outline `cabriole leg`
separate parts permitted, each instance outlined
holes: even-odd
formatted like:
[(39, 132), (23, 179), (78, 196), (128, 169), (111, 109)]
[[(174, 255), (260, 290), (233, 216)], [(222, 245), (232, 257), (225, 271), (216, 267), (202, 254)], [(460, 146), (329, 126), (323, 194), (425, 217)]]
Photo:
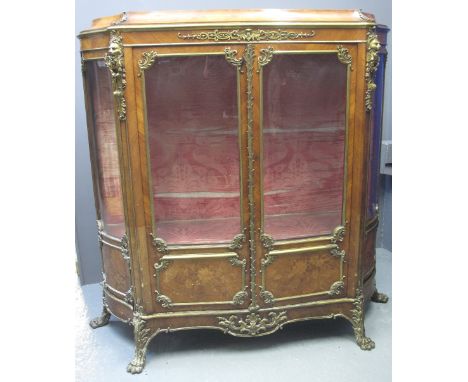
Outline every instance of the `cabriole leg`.
[(106, 306), (104, 306), (101, 315), (93, 319), (89, 322), (89, 325), (94, 329), (107, 325), (109, 323), (110, 317), (111, 315)]
[(150, 341), (157, 333), (150, 336), (150, 329), (146, 327), (146, 321), (141, 318), (142, 313), (141, 306), (134, 314), (132, 324), (134, 327), (135, 347), (135, 351), (133, 360), (128, 364), (127, 370), (129, 373), (134, 374), (141, 373), (145, 365), (146, 359), (146, 353), (148, 345)]
[(364, 319), (364, 298), (361, 289), (357, 289), (356, 296), (354, 303), (354, 309), (351, 310), (352, 314), (352, 322), (354, 333), (358, 346), (363, 350), (370, 350), (375, 348), (375, 343), (369, 338), (365, 336)]
[(387, 295), (383, 293), (379, 293), (376, 289), (371, 297), (371, 301), (378, 303), (387, 303), (389, 298), (388, 297)]

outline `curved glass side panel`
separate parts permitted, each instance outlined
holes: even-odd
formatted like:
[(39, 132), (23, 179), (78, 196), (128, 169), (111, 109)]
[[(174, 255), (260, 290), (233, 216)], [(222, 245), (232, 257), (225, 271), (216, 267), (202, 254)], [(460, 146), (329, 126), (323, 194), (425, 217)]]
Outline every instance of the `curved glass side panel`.
[(339, 62), (336, 54), (320, 53), (296, 54), (287, 53), (275, 54), (271, 62), (263, 68), (262, 80), (263, 98), (263, 204), (264, 232), (278, 240), (322, 235), (331, 233), (333, 229), (342, 224), (342, 216), (344, 193), (345, 144), (347, 92), (347, 66)]
[(154, 227), (156, 235), (170, 244), (222, 243), (231, 241), (241, 230), (239, 157), (237, 68), (227, 62), (224, 55), (172, 56), (158, 57), (153, 66), (145, 71), (144, 76), (146, 104), (147, 130), (152, 194)]
[(375, 92), (374, 101), (374, 106), (371, 112), (370, 119), (370, 129), (371, 133), (368, 172), (368, 188), (367, 193), (368, 197), (367, 202), (367, 219), (371, 219), (377, 214), (380, 167), (380, 154), (382, 135), (382, 127), (383, 107), (385, 64), (385, 58), (384, 54), (379, 54), (380, 58), (379, 65), (376, 72), (376, 79), (375, 79), (377, 87)]
[(97, 187), (99, 211), (100, 218), (104, 224), (104, 231), (109, 234), (118, 238), (122, 237), (125, 232), (125, 227), (118, 151), (115, 120), (114, 102), (112, 88), (111, 75), (103, 59), (85, 62), (85, 69), (92, 122), (91, 135), (93, 142), (91, 146), (95, 151), (91, 154), (94, 159), (94, 164)]

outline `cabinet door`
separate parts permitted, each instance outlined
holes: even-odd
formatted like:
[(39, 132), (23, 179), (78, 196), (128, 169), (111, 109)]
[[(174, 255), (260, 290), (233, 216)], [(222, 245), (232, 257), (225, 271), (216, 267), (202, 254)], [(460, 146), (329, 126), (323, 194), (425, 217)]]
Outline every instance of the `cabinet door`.
[(261, 238), (263, 245), (260, 272), (261, 276), (260, 289), (261, 302), (265, 304), (288, 302), (295, 299), (317, 297), (336, 298), (344, 293), (346, 280), (345, 257), (348, 238), (346, 225), (349, 211), (347, 190), (349, 186), (347, 138), (351, 120), (350, 87), (352, 76), (352, 60), (357, 50), (352, 46), (331, 45), (305, 45), (299, 51), (297, 46), (275, 46), (259, 49), (260, 82), (261, 150), (261, 195), (262, 205)]
[(118, 141), (116, 131), (114, 104), (110, 72), (103, 59), (88, 60), (84, 62), (84, 70), (88, 115), (88, 125), (89, 139), (94, 181), (96, 206), (99, 218), (103, 225), (103, 230), (108, 234), (120, 239), (125, 233), (121, 180), (119, 161)]
[(384, 91), (385, 62), (386, 58), (384, 54), (380, 52), (379, 57), (379, 65), (378, 65), (375, 77), (376, 88), (375, 93), (373, 96), (373, 108), (371, 109), (369, 119), (370, 141), (368, 173), (367, 205), (366, 214), (367, 220), (371, 220), (378, 215), (378, 199), (380, 167), (380, 157), (382, 138), (383, 99)]
[(148, 232), (151, 236), (153, 252), (151, 259), (154, 270), (155, 309), (183, 309), (196, 305), (201, 309), (215, 305), (243, 305), (247, 299), (244, 223), (244, 215), (241, 146), (240, 91), (242, 52), (240, 47), (215, 47), (177, 49), (159, 46), (158, 50), (136, 50), (139, 84), (143, 103), (140, 108), (145, 127), (144, 134), (146, 158), (141, 158), (148, 173), (146, 186)]
[(378, 207), (379, 191), (380, 169), (380, 157), (382, 136), (383, 103), (385, 72), (385, 62), (386, 58), (384, 54), (380, 52), (379, 57), (379, 62), (375, 77), (376, 90), (373, 96), (373, 106), (368, 116), (369, 130), (369, 148), (367, 170), (367, 189), (366, 212), (366, 224), (364, 240), (365, 242), (362, 254), (361, 267), (364, 281), (371, 276), (375, 269), (375, 258), (376, 238), (378, 226)]
[(105, 290), (122, 299), (127, 298), (131, 292), (131, 281), (127, 256), (121, 250), (121, 239), (125, 240), (125, 222), (122, 192), (117, 129), (111, 74), (103, 58), (84, 60), (83, 67), (88, 125), (88, 134), (92, 166), (95, 201), (96, 206), (104, 276), (104, 284)]

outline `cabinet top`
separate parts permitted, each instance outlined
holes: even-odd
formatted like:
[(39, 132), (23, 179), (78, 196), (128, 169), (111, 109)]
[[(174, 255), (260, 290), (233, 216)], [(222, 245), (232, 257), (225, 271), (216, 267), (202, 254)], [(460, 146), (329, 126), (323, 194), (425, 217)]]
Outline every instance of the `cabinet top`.
[(256, 10), (203, 10), (196, 11), (192, 10), (141, 12), (123, 12), (117, 15), (98, 18), (92, 21), (92, 26), (85, 31), (92, 31), (110, 28), (121, 29), (142, 29), (146, 27), (173, 27), (191, 25), (212, 26), (253, 25), (289, 25), (293, 24), (322, 25), (349, 25), (353, 26), (375, 24), (375, 19), (374, 15), (357, 10), (298, 10), (270, 9), (258, 9)]

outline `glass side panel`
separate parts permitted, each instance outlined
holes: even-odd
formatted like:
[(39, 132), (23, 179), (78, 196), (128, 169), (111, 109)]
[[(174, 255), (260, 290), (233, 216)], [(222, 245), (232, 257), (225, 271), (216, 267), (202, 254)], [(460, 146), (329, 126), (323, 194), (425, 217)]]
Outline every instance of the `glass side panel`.
[(153, 66), (145, 71), (145, 83), (147, 118), (147, 127), (152, 183), (154, 223), (157, 236), (172, 244), (209, 243), (229, 242), (241, 231), (240, 204), (240, 169), (238, 124), (237, 68), (226, 61), (224, 55), (206, 56), (179, 56), (158, 58)]
[(93, 126), (93, 138), (95, 151), (94, 155), (97, 172), (96, 176), (100, 217), (104, 224), (104, 232), (119, 238), (123, 236), (125, 230), (120, 173), (114, 110), (114, 104), (110, 72), (103, 60), (94, 60), (85, 62), (85, 69)]
[(380, 161), (380, 157), (382, 134), (383, 101), (384, 91), (384, 64), (385, 58), (383, 54), (380, 54), (380, 58), (379, 65), (377, 69), (375, 81), (377, 86), (374, 97), (374, 106), (371, 112), (370, 119), (371, 138), (368, 171), (368, 188), (367, 193), (368, 197), (367, 202), (367, 218), (370, 219), (376, 215), (378, 202), (379, 190)]
[(347, 89), (347, 66), (339, 62), (336, 54), (280, 54), (274, 56), (272, 61), (264, 67), (262, 83), (263, 91), (263, 194), (264, 232), (277, 240), (327, 234), (342, 223), (344, 166), (345, 156), (346, 105)]

